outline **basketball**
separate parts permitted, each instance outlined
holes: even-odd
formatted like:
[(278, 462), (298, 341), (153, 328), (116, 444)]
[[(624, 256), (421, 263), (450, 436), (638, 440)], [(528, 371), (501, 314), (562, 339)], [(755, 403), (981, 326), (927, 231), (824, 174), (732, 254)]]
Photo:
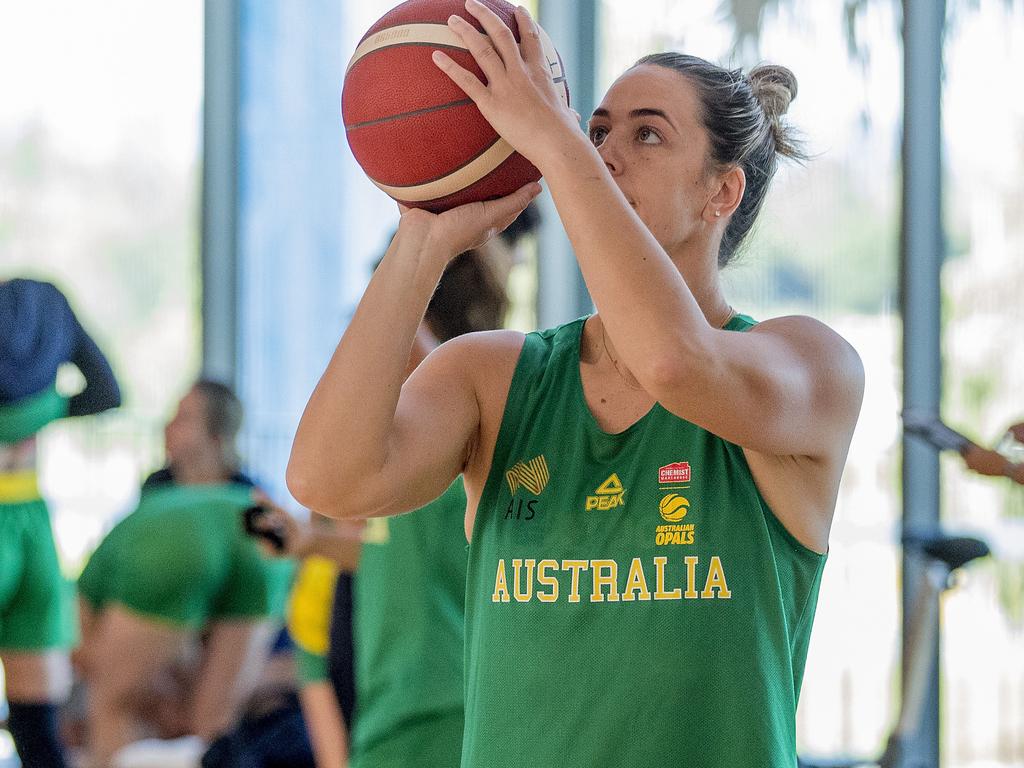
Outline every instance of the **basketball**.
[(659, 510), (663, 519), (668, 522), (677, 522), (685, 517), (689, 504), (687, 500), (683, 497), (673, 493), (663, 497), (659, 505)]
[[(483, 74), (464, 44), (446, 25), (450, 15), (460, 15), (482, 32), (479, 22), (466, 11), (462, 0), (408, 0), (384, 15), (364, 34), (347, 67), (342, 96), (342, 112), (348, 143), (357, 162), (376, 186), (400, 203), (438, 213), (463, 204), (505, 196), (541, 176), (540, 172), (496, 133), (470, 99), (431, 59), (432, 51), (441, 49), (461, 66), (484, 80)], [(568, 105), (569, 96), (561, 60), (547, 35), (541, 32), (541, 43), (553, 80)], [(483, 0), (512, 30), (517, 42), (520, 38), (513, 5), (503, 0)]]

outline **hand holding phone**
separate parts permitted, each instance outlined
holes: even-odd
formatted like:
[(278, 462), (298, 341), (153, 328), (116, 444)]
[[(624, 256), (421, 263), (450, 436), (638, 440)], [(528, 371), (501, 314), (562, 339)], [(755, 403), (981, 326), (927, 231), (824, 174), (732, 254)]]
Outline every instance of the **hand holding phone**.
[(954, 450), (961, 454), (976, 444), (971, 440), (943, 423), (936, 414), (917, 411), (904, 411), (903, 420), (905, 432), (921, 439), (938, 450)]

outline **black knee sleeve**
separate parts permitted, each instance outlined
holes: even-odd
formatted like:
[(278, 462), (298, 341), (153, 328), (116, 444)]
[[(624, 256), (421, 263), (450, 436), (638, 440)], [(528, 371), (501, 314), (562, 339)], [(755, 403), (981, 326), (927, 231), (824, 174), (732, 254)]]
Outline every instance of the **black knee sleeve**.
[(57, 707), (53, 704), (30, 704), (9, 702), (8, 726), (24, 768), (67, 768), (63, 748), (58, 738), (57, 725)]

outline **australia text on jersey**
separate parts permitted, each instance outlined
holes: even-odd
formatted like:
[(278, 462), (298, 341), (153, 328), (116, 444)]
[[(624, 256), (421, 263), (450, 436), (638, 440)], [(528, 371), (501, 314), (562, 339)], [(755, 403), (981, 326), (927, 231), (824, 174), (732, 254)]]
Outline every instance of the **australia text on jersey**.
[(588, 602), (642, 602), (654, 600), (728, 599), (732, 597), (721, 558), (717, 555), (704, 562), (696, 554), (682, 558), (654, 557), (650, 564), (645, 564), (642, 558), (634, 556), (627, 569), (613, 559), (533, 559), (529, 558), (499, 559), (496, 566), (495, 585), (491, 600), (495, 603), (527, 602), (554, 603), (562, 601), (579, 604), (585, 595)]

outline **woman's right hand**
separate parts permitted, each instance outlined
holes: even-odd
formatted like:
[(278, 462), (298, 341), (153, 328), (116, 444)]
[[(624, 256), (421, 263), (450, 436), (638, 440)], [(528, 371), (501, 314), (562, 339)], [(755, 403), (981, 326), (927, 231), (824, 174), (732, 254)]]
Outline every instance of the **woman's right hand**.
[(439, 214), (434, 214), (421, 209), (409, 208), (399, 204), (401, 215), (398, 231), (399, 237), (410, 237), (422, 243), (430, 252), (439, 254), (447, 262), (460, 254), (481, 246), (509, 226), (541, 191), (540, 183), (531, 182), (506, 197), (462, 205)]

